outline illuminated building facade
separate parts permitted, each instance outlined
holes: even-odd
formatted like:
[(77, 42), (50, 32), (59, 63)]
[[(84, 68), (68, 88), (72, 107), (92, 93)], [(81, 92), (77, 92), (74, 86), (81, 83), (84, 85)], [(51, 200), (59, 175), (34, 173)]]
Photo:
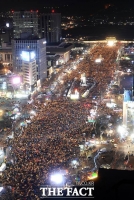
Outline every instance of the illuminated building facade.
[(40, 80), (40, 81), (44, 80), (47, 76), (47, 72), (46, 57), (46, 42), (45, 38), (41, 39), (40, 39), (34, 38), (36, 39), (15, 39), (12, 41), (12, 45), (13, 61), (13, 71), (17, 73), (23, 73), (22, 66), (22, 56), (21, 58), (22, 51), (30, 50), (35, 52), (36, 67), (37, 71), (37, 80), (41, 79)]
[(60, 56), (60, 58), (58, 60), (59, 64), (62, 64), (67, 62), (70, 58), (70, 51), (73, 47), (73, 44), (69, 43), (63, 43), (65, 42), (58, 44), (60, 45), (50, 44), (46, 46), (46, 51), (47, 55), (50, 55), (55, 54)]
[(38, 36), (38, 12), (36, 11), (32, 11), (32, 10), (30, 11), (22, 11), (14, 12), (13, 15), (13, 27), (14, 37), (15, 39), (20, 38), (21, 38), (23, 33), (29, 33), (29, 35), (36, 36)]
[(4, 66), (5, 67), (12, 67), (12, 52), (11, 45), (7, 45), (7, 43), (2, 43), (2, 47), (0, 49), (0, 61)]
[(132, 92), (129, 90), (124, 90), (124, 94), (123, 109), (123, 124), (127, 126), (134, 124), (134, 102), (132, 100)]
[(127, 126), (134, 126), (134, 101), (126, 101), (128, 102), (123, 102), (123, 124)]
[(113, 46), (117, 41), (115, 37), (107, 37), (106, 39), (108, 47), (109, 46)]
[(35, 55), (34, 51), (26, 50), (28, 51), (22, 51), (22, 55), (21, 53), (22, 59), (22, 63), (23, 79), (23, 84), (25, 84), (29, 87), (30, 91), (33, 91), (36, 85), (37, 81), (37, 73), (36, 64)]
[(131, 97), (132, 93), (130, 90), (124, 90), (124, 102), (131, 101)]

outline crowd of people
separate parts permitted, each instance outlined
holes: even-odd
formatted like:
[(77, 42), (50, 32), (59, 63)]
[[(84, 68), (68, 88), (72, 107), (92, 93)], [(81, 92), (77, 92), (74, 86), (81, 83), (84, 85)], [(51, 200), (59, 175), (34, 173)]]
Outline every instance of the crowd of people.
[[(87, 116), (89, 115), (90, 111), (89, 107), (84, 106), (88, 99), (76, 101), (72, 101), (68, 99), (64, 99), (61, 97), (58, 99), (54, 99), (50, 102), (44, 105), (44, 103), (40, 104), (35, 101), (35, 103), (24, 106), (28, 113), (31, 109), (35, 109), (36, 115), (32, 120), (30, 124), (28, 124), (27, 128), (23, 127), (20, 135), (15, 134), (14, 139), (10, 141), (9, 145), (12, 147), (11, 151), (11, 155), (13, 159), (13, 165), (2, 174), (2, 182), (4, 186), (10, 185), (12, 188), (13, 199), (17, 200), (39, 200), (39, 186), (46, 183), (49, 179), (50, 174), (55, 171), (59, 171), (62, 169), (68, 169), (73, 158), (78, 158), (79, 160), (80, 152), (79, 145), (81, 141), (86, 140), (82, 132), (86, 132), (90, 133), (93, 129), (92, 123), (87, 123)], [(112, 78), (115, 67), (115, 61), (117, 54), (118, 47), (114, 47), (110, 48), (105, 46), (95, 46), (90, 52), (82, 62), (78, 65), (77, 69), (68, 74), (64, 78), (64, 83), (71, 81), (76, 77), (80, 80), (80, 74), (85, 73), (87, 77), (94, 78), (97, 84), (95, 90), (105, 89), (107, 85), (107, 76)], [(98, 67), (94, 61), (100, 54), (104, 59), (102, 65), (101, 63), (98, 72)], [(101, 113), (102, 110), (106, 114), (111, 114), (111, 111), (103, 106), (99, 107)]]

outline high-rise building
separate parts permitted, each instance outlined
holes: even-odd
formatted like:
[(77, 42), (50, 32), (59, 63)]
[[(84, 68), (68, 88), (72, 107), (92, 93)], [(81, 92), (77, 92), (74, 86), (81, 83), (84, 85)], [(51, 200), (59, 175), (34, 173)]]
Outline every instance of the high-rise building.
[(40, 80), (40, 81), (44, 80), (47, 76), (47, 72), (46, 55), (46, 42), (45, 38), (41, 39), (35, 38), (33, 39), (16, 39), (12, 40), (12, 47), (13, 65), (13, 70), (15, 73), (19, 73), (23, 75), (23, 71), (22, 68), (23, 64), (21, 55), (23, 50), (24, 51), (31, 50), (35, 52), (35, 56), (37, 72), (37, 80), (41, 79)]
[(123, 102), (123, 125), (128, 126), (126, 127), (130, 126), (133, 126), (134, 128), (134, 101), (126, 101), (128, 102)]
[(13, 15), (13, 30), (14, 38), (16, 39), (18, 38), (27, 37), (27, 35), (39, 36), (38, 35), (38, 12), (36, 11), (32, 11), (32, 10), (30, 11), (22, 11), (14, 12)]
[(132, 93), (130, 90), (124, 90), (124, 102), (131, 101), (132, 97), (131, 99)]
[(37, 82), (37, 71), (36, 67), (35, 52), (33, 51), (28, 50), (26, 51), (22, 51), (21, 58), (22, 56), (22, 63), (23, 79), (23, 84), (26, 84), (29, 88), (30, 91), (33, 91), (34, 90), (34, 86)]
[(55, 43), (60, 42), (61, 38), (61, 14), (59, 13), (54, 13), (54, 10), (52, 13), (46, 14), (42, 14), (39, 19), (39, 37), (42, 38), (46, 38), (46, 42), (49, 43)]

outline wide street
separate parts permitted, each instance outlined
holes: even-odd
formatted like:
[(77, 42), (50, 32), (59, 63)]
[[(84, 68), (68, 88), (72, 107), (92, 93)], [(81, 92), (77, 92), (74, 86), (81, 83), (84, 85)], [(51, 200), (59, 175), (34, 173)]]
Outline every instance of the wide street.
[[(48, 183), (51, 184), (56, 183), (56, 179), (53, 180), (49, 177), (59, 174), (62, 176), (62, 182), (67, 183), (76, 184), (77, 181), (82, 182), (88, 179), (92, 179), (92, 173), (97, 173), (99, 167), (105, 168), (126, 169), (134, 169), (133, 158), (134, 145), (129, 135), (122, 135), (122, 107), (123, 99), (119, 93), (120, 86), (113, 89), (113, 85), (115, 85), (115, 79), (121, 74), (114, 75), (117, 70), (116, 60), (117, 56), (117, 50), (122, 47), (118, 45), (111, 47), (99, 44), (91, 48), (84, 55), (83, 59), (78, 58), (67, 65), (53, 77), (49, 80), (45, 82), (43, 86), (32, 101), (27, 104), (27, 100), (21, 101), (19, 111), (22, 115), (23, 125), (16, 118), (13, 126), (7, 130), (4, 130), (4, 134), (12, 134), (12, 137), (7, 137), (3, 144), (6, 158), (5, 163), (10, 166), (1, 173), (1, 184), (8, 185), (15, 189), (14, 198), (24, 197), (30, 195), (37, 196), (37, 185)], [(9, 102), (8, 99), (0, 109), (8, 108)], [(125, 134), (128, 132), (125, 129)], [(28, 189), (31, 184), (31, 189)], [(90, 176), (87, 175), (91, 172)]]

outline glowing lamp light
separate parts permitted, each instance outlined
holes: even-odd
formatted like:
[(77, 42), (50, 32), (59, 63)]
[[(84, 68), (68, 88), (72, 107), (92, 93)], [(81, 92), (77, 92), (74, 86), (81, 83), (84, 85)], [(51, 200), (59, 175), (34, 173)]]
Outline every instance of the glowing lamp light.
[(123, 126), (119, 126), (117, 130), (119, 133), (125, 133), (125, 128)]
[(99, 143), (99, 141), (96, 141), (97, 146)]
[(35, 115), (36, 115), (36, 112), (32, 110), (30, 113), (30, 114)]
[(17, 77), (13, 78), (13, 84), (19, 84), (20, 82), (20, 77)]
[(99, 58), (95, 60), (96, 63), (100, 63), (101, 61), (101, 59)]
[(76, 165), (77, 163), (76, 159), (75, 161), (74, 159), (72, 162), (73, 165)]
[(52, 174), (51, 177), (51, 181), (57, 184), (61, 184), (63, 182), (63, 178), (62, 174)]
[(113, 132), (113, 130), (110, 130), (109, 133), (112, 134)]
[(6, 27), (9, 27), (9, 23), (6, 23)]
[(129, 68), (127, 71), (128, 73), (132, 71), (130, 70)]

